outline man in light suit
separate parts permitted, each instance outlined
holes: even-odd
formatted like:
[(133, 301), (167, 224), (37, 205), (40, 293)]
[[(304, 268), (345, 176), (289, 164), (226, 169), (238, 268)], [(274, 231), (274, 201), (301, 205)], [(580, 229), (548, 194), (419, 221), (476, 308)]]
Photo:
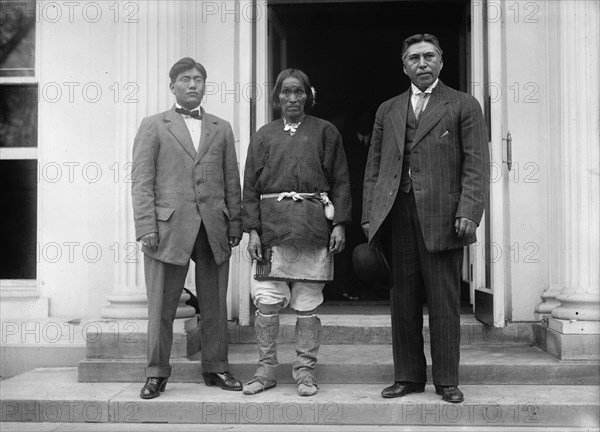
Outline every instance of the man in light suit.
[(203, 376), (206, 385), (216, 385), (226, 390), (242, 391), (242, 384), (228, 372), (228, 340), (227, 336), (226, 295), (231, 248), (237, 246), (242, 235), (240, 182), (232, 129), (228, 122), (204, 111), (200, 104), (205, 91), (206, 69), (191, 58), (182, 58), (170, 70), (170, 88), (177, 102), (170, 110), (144, 119), (135, 138), (133, 153), (133, 177), (132, 192), (136, 237), (142, 244), (147, 294), (149, 303), (147, 379), (139, 397), (146, 399), (158, 397), (165, 388), (171, 369), (169, 361), (173, 336), (173, 323), (191, 258), (195, 261), (195, 278), (201, 318), (201, 352)]
[(405, 39), (402, 49), (403, 69), (413, 83), (408, 91), (383, 103), (377, 112), (364, 180), (362, 225), (371, 245), (381, 244), (388, 257), (392, 272), (391, 303), (395, 384), (382, 390), (382, 396), (388, 398), (423, 392), (427, 380), (422, 331), (424, 301), (428, 307), (431, 341), (433, 382), (437, 392), (447, 402), (461, 403), (465, 398), (459, 388), (460, 324), (460, 287), (463, 247), (476, 241), (475, 231), (481, 219), (489, 189), (488, 175), (489, 155), (486, 125), (480, 106), (473, 97), (445, 86), (438, 78), (443, 65), (441, 48), (435, 36), (418, 34)]

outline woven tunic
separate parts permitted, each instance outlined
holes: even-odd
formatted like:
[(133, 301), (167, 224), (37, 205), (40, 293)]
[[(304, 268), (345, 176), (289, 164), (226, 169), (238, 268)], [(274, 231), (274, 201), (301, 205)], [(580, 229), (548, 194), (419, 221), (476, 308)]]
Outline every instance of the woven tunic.
[(340, 133), (329, 121), (306, 115), (293, 137), (285, 131), (283, 121), (278, 119), (262, 127), (252, 137), (247, 156), (244, 177), (243, 204), (243, 229), (247, 232), (255, 228), (260, 235), (263, 247), (268, 247), (300, 239), (311, 242), (317, 246), (328, 246), (332, 223), (325, 218), (323, 206), (318, 200), (306, 199), (301, 201), (269, 199), (260, 200), (261, 194), (288, 192), (311, 193), (327, 192), (335, 208), (333, 225), (341, 223), (348, 224), (351, 220), (351, 204), (350, 187), (347, 164)]

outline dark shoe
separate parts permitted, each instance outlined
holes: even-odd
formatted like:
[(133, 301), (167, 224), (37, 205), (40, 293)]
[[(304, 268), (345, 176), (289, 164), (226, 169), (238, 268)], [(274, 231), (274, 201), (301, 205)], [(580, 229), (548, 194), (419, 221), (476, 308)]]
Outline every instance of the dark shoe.
[(443, 400), (447, 402), (454, 403), (461, 403), (464, 401), (464, 397), (463, 393), (459, 390), (457, 386), (440, 386), (436, 385), (436, 394), (441, 395)]
[(396, 382), (392, 385), (382, 390), (381, 396), (385, 398), (393, 398), (405, 396), (411, 393), (424, 393), (425, 383), (405, 382)]
[(143, 399), (151, 399), (160, 396), (160, 392), (165, 391), (168, 377), (148, 377), (146, 382), (140, 393), (140, 397)]
[(233, 377), (228, 371), (226, 371), (222, 373), (203, 373), (204, 383), (205, 381), (206, 386), (217, 386), (225, 390), (236, 391), (242, 391), (242, 383), (238, 380)]

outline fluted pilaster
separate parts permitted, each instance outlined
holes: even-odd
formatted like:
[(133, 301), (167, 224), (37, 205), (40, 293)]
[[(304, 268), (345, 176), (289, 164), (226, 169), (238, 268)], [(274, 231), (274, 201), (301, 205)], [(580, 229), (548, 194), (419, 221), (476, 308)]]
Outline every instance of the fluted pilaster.
[(561, 168), (556, 174), (561, 176), (563, 212), (562, 217), (564, 283), (556, 299), (561, 304), (552, 310), (552, 317), (565, 320), (600, 321), (600, 214), (599, 210), (600, 188), (599, 148), (600, 144), (599, 107), (600, 81), (598, 51), (600, 44), (599, 30), (600, 26), (599, 7), (597, 1), (561, 1), (560, 6), (560, 104), (561, 108), (560, 131), (560, 154)]
[[(136, 3), (139, 7), (136, 22), (123, 22), (118, 24), (115, 39), (115, 51), (118, 55), (118, 86), (130, 95), (129, 102), (121, 102), (116, 107), (119, 113), (116, 127), (116, 145), (118, 149), (117, 157), (123, 167), (130, 170), (133, 142), (138, 126), (143, 118), (169, 108), (172, 102), (168, 84), (168, 72), (172, 64), (180, 58), (193, 52), (192, 28), (185, 25), (194, 14), (195, 2), (179, 1), (141, 1)], [(104, 318), (125, 319), (129, 318), (140, 319), (147, 318), (147, 299), (144, 280), (143, 257), (135, 238), (130, 183), (122, 182), (117, 185), (115, 227), (115, 235), (121, 247), (136, 247), (136, 255), (117, 264), (115, 288), (106, 298), (111, 303), (101, 311)], [(184, 293), (181, 298), (176, 317), (181, 318), (193, 316), (195, 312), (193, 308), (184, 304), (190, 296)]]

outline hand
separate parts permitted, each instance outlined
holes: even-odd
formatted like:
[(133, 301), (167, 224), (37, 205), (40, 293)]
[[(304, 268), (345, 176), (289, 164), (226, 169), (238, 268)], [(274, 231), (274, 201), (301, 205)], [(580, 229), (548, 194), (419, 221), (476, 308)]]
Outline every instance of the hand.
[(239, 245), (241, 239), (238, 237), (233, 236), (229, 236), (228, 239), (229, 239), (229, 243), (230, 249)]
[(334, 227), (330, 237), (329, 246), (329, 252), (334, 254), (339, 253), (343, 251), (345, 246), (345, 225), (339, 224)]
[(369, 222), (367, 222), (361, 225), (363, 232), (367, 239), (369, 239), (369, 226), (370, 228)]
[(477, 226), (475, 222), (465, 217), (455, 218), (455, 230), (459, 238), (464, 237), (462, 235), (469, 236), (475, 233)]
[(247, 249), (252, 259), (259, 261), (262, 261), (262, 247), (260, 237), (256, 230), (251, 230), (249, 234), (250, 237)]
[(142, 245), (146, 246), (155, 251), (158, 247), (159, 241), (159, 236), (158, 232), (154, 232), (145, 235), (141, 237), (139, 241), (140, 241)]

